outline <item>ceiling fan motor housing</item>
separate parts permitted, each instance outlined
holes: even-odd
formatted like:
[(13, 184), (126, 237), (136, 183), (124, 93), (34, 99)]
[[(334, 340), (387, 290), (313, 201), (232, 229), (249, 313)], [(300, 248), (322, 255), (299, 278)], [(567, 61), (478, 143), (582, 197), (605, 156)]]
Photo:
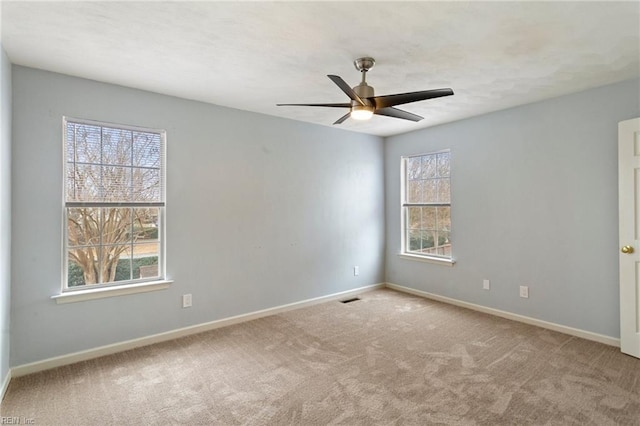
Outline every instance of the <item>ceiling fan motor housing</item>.
[[(366, 82), (363, 82), (353, 88), (353, 90), (366, 104), (370, 105), (375, 106), (368, 98), (374, 98), (374, 88), (366, 84)], [(360, 105), (358, 101), (352, 100), (352, 105)]]

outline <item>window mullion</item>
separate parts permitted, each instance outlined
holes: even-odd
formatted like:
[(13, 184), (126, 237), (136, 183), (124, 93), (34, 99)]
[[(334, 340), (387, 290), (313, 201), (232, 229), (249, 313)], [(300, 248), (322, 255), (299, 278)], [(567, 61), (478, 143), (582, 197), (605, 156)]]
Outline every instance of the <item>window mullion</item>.
[(73, 126), (73, 168), (74, 172), (73, 177), (73, 200), (77, 200), (78, 196), (77, 191), (76, 176), (77, 178), (77, 159), (78, 161), (77, 154), (77, 126), (75, 123)]
[(438, 253), (439, 246), (439, 208), (435, 206), (435, 221), (434, 219), (435, 225), (434, 248), (435, 246), (436, 250), (436, 253)]
[(104, 128), (100, 127), (100, 166), (99, 164), (100, 170), (100, 177), (99, 192), (99, 197), (100, 202), (105, 200), (104, 193), (104, 162), (105, 164), (104, 157), (103, 132), (103, 129)]
[(113, 208), (138, 207), (142, 208), (145, 207), (164, 207), (166, 203), (162, 202), (109, 202), (68, 202), (64, 205), (71, 208), (76, 207), (94, 207), (92, 208), (107, 207)]
[[(134, 225), (135, 219), (134, 214), (136, 209), (132, 206), (130, 209), (131, 225), (129, 237), (129, 257), (128, 261), (129, 265), (129, 279), (133, 280), (134, 276), (133, 267), (134, 245), (133, 246), (134, 232)], [(133, 131), (131, 130), (129, 131), (131, 144), (130, 145), (130, 164), (131, 166), (129, 170), (130, 176), (130, 186), (129, 201), (134, 202), (134, 140)]]
[[(100, 237), (100, 241), (98, 261), (98, 269), (99, 277), (98, 282), (101, 284), (105, 282), (103, 275), (104, 249), (104, 238), (105, 212), (105, 208), (100, 208), (101, 216), (100, 214), (101, 219), (100, 226), (101, 229), (99, 233)], [(104, 156), (104, 130), (102, 126), (100, 128), (100, 173), (99, 200), (104, 202), (105, 198), (104, 171), (104, 165), (105, 161)]]
[(98, 284), (102, 284), (104, 282), (102, 274), (102, 270), (103, 254), (102, 252), (104, 243), (103, 237), (104, 233), (104, 221), (105, 223), (104, 214), (104, 208), (99, 208), (99, 219), (100, 217), (99, 226), (99, 245), (97, 251)]
[(130, 188), (129, 201), (134, 201), (134, 172), (133, 174), (134, 166), (134, 146), (133, 131), (130, 131), (131, 144), (130, 149), (130, 160), (131, 164), (130, 173)]
[(130, 272), (129, 279), (133, 279), (133, 264), (134, 246), (133, 242), (134, 234), (134, 224), (135, 220), (134, 215), (134, 211), (135, 211), (133, 207), (130, 208), (131, 225), (129, 239), (130, 245), (129, 243), (130, 248), (129, 263), (129, 270)]

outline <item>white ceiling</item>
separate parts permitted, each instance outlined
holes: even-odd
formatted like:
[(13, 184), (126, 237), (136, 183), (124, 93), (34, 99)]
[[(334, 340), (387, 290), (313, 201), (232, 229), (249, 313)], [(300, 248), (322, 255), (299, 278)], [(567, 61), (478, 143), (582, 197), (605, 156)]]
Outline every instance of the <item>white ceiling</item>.
[(377, 62), (366, 78), (378, 95), (450, 87), (456, 95), (399, 106), (426, 118), (418, 123), (380, 116), (363, 123), (348, 119), (341, 128), (384, 137), (640, 76), (640, 2), (194, 2), (22, 2), (2, 1), (2, 45), (13, 63), (254, 112), (331, 126), (345, 111), (333, 108), (275, 107), (276, 103), (348, 102), (347, 98), (325, 75), (336, 73), (354, 87), (361, 77), (351, 62), (359, 56), (373, 56)]

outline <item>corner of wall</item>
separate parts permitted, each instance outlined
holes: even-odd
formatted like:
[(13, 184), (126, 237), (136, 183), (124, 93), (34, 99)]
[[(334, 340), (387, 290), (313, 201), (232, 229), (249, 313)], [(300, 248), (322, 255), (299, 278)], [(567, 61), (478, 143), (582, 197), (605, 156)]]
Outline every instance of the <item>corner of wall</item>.
[(12, 92), (11, 63), (0, 41), (0, 102), (1, 106), (0, 121), (0, 203), (3, 207), (0, 211), (0, 380), (2, 380), (0, 390), (0, 401), (3, 396), (11, 377), (10, 366), (10, 347), (11, 277), (11, 162)]
[(4, 378), (0, 384), (0, 404), (2, 403), (12, 377), (11, 370), (9, 369), (4, 377)]

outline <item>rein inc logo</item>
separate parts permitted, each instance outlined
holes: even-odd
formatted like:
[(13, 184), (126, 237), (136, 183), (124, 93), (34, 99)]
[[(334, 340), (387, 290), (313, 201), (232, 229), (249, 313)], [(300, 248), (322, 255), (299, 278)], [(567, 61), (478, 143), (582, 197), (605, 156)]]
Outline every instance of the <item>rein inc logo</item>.
[(35, 425), (36, 423), (34, 418), (30, 418), (17, 416), (10, 417), (4, 416), (0, 416), (0, 425)]

